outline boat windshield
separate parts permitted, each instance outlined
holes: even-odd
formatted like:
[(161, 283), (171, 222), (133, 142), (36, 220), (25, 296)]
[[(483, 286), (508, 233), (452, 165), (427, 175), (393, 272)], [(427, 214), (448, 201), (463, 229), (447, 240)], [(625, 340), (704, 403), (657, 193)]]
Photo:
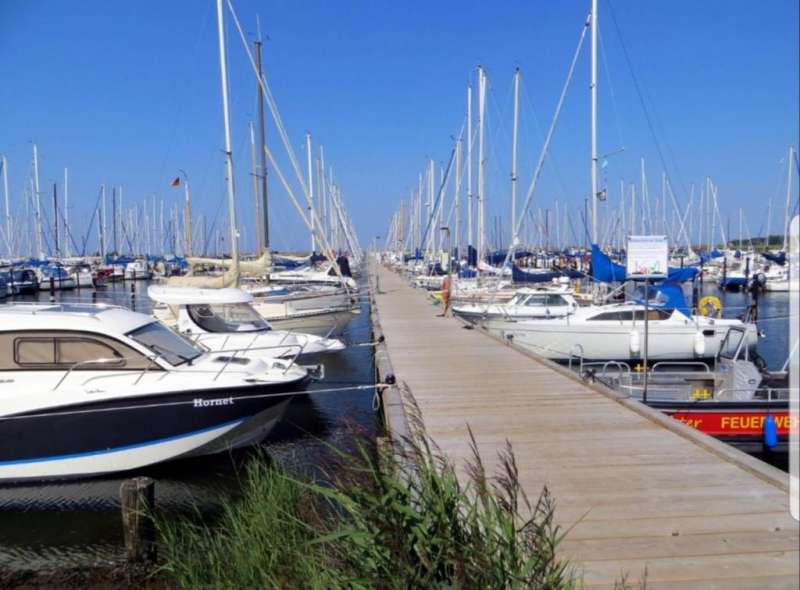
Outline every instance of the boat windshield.
[(253, 332), (266, 331), (270, 329), (268, 324), (255, 310), (249, 303), (229, 303), (227, 304), (201, 304), (187, 305), (187, 310), (191, 318), (199, 327), (208, 332), (217, 333), (242, 332)]
[(189, 341), (174, 332), (159, 322), (152, 322), (128, 333), (127, 336), (162, 357), (174, 367), (191, 361), (200, 356), (203, 352)]
[(734, 328), (729, 328), (720, 346), (719, 353), (719, 357), (731, 360), (736, 360), (739, 355), (739, 350), (742, 342), (745, 336), (745, 332), (743, 330)]

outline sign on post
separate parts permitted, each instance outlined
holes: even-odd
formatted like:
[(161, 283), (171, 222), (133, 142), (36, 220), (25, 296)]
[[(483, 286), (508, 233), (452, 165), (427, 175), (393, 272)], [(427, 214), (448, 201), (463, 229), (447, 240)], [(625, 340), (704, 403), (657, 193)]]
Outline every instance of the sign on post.
[(668, 270), (668, 244), (666, 236), (651, 236), (629, 236), (627, 244), (627, 257), (626, 274), (628, 279), (661, 279), (666, 278)]

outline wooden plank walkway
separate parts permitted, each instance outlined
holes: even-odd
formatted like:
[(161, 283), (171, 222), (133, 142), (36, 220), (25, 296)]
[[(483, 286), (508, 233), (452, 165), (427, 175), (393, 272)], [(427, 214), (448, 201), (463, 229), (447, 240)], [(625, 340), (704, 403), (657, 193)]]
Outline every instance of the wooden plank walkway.
[(547, 483), (556, 501), (556, 520), (564, 527), (575, 525), (562, 546), (563, 554), (574, 562), (588, 588), (611, 587), (624, 571), (632, 582), (641, 579), (646, 567), (648, 588), (800, 588), (800, 538), (797, 524), (788, 514), (788, 476), (636, 403), (619, 400), (509, 346), (478, 330), (468, 330), (456, 319), (436, 317), (441, 311), (422, 291), (411, 289), (402, 277), (382, 267), (372, 267), (381, 287), (374, 297), (387, 348), (398, 382), (405, 382), (420, 407), (427, 430), (443, 451), (461, 466), (469, 456), (467, 424), (473, 429), (484, 461), (493, 469), (495, 456), (508, 439), (512, 442), (525, 490), (533, 500)]

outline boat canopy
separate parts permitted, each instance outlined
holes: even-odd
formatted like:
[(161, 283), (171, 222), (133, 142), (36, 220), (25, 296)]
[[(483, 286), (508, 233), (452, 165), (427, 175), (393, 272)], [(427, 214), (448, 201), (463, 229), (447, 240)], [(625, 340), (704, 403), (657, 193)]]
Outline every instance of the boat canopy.
[(724, 256), (724, 254), (716, 249), (709, 252), (701, 253), (699, 255), (700, 260), (702, 264), (709, 262), (710, 260)]
[[(678, 282), (667, 281), (660, 284), (649, 287), (649, 305), (662, 309), (671, 310), (676, 310), (683, 314), (689, 318), (693, 317), (691, 309), (686, 301), (682, 288)], [(637, 303), (644, 304), (644, 300), (637, 300)]]
[[(626, 279), (626, 270), (624, 266), (618, 263), (613, 262), (610, 257), (600, 250), (596, 244), (592, 244), (592, 275), (595, 280), (602, 282), (624, 282)], [(687, 267), (682, 268), (668, 267), (667, 282), (684, 282), (689, 280), (693, 280), (699, 271), (696, 267)]]
[(152, 300), (169, 305), (223, 304), (249, 303), (253, 301), (253, 295), (240, 289), (234, 288), (208, 289), (188, 287), (149, 286), (148, 295)]
[(761, 254), (764, 258), (779, 265), (780, 266), (784, 266), (786, 262), (786, 254), (783, 250), (777, 253), (773, 253), (765, 251)]

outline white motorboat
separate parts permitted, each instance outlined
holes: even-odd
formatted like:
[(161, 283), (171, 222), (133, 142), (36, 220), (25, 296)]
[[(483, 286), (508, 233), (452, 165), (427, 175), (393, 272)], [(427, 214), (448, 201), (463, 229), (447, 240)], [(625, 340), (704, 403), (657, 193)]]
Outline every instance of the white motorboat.
[[(541, 319), (523, 319), (491, 318), (480, 321), (489, 331), (547, 358), (559, 360), (581, 357), (586, 360), (640, 360), (644, 359), (645, 305), (639, 302), (626, 302), (617, 304), (580, 306), (571, 313), (559, 318)], [(688, 360), (714, 358), (729, 329), (735, 327), (745, 330), (747, 346), (755, 346), (758, 337), (756, 325), (736, 319), (716, 318), (693, 314), (682, 306), (668, 306), (660, 296), (647, 309), (647, 360)]]
[(0, 307), (0, 482), (93, 476), (129, 470), (173, 459), (222, 451), (251, 443), (268, 432), (281, 417), (294, 391), (303, 390), (309, 371), (286, 360), (236, 358), (234, 352), (209, 353), (150, 317), (119, 307), (79, 305), (14, 304)]
[(73, 278), (77, 287), (81, 288), (94, 287), (94, 274), (90, 265), (85, 263), (83, 264), (77, 264), (68, 268), (68, 271)]
[(67, 290), (74, 289), (76, 285), (75, 280), (69, 272), (63, 267), (59, 265), (47, 265), (39, 267), (38, 271), (39, 285), (40, 290), (54, 289), (57, 290)]
[(491, 318), (510, 319), (543, 319), (560, 318), (572, 313), (578, 308), (578, 304), (569, 288), (562, 286), (556, 287), (524, 288), (516, 290), (514, 296), (506, 303), (472, 303), (454, 304), (452, 309), (454, 314), (469, 321), (474, 321)]
[(282, 330), (274, 330), (252, 307), (253, 298), (251, 294), (236, 288), (216, 289), (204, 289), (185, 287), (149, 286), (148, 295), (155, 303), (154, 316), (193, 340), (213, 351), (224, 351), (231, 348), (242, 351), (236, 356), (255, 359), (263, 357), (295, 357), (300, 355), (337, 352), (346, 348), (340, 340)]
[(328, 336), (336, 334), (347, 324), (358, 311), (356, 293), (338, 287), (317, 285), (288, 285), (283, 288), (273, 286), (261, 287), (245, 287), (253, 296), (252, 308), (275, 329), (296, 330), (311, 334)]
[(126, 264), (124, 271), (124, 280), (148, 280), (152, 278), (152, 273), (149, 269), (147, 263), (144, 259), (136, 259)]

